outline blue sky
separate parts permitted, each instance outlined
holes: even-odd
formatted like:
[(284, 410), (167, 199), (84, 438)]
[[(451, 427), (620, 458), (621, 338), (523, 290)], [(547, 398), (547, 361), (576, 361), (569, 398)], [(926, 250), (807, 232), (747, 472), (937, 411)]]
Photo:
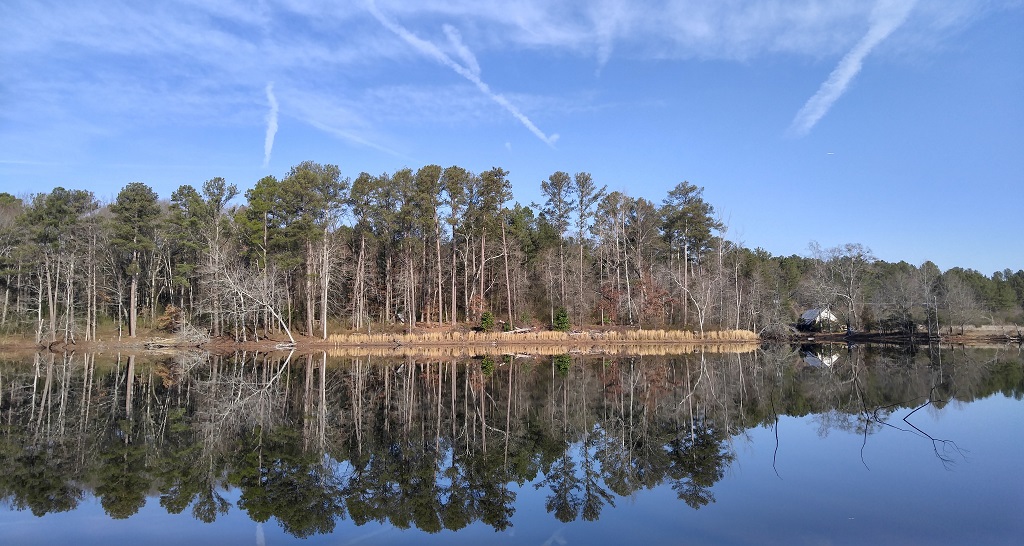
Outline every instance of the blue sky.
[(221, 176), (245, 190), (266, 174), (281, 175), (303, 159), (339, 165), (346, 177), (438, 163), (480, 172), (496, 165), (510, 171), (516, 201), (540, 202), (539, 182), (556, 170), (590, 172), (598, 184), (657, 202), (684, 179), (703, 188), (729, 228), (728, 238), (778, 254), (807, 254), (810, 240), (827, 247), (849, 242), (865, 244), (881, 259), (973, 268), (983, 272), (1024, 268), (1024, 222), (1020, 213), (1024, 165), (1024, 1), (910, 0), (582, 1), (578, 2), (457, 0), (317, 2), (312, 0), (123, 2), (8, 0), (0, 8), (0, 190), (22, 195), (62, 187), (88, 189), (108, 201), (128, 182), (146, 182), (165, 198), (178, 186)]

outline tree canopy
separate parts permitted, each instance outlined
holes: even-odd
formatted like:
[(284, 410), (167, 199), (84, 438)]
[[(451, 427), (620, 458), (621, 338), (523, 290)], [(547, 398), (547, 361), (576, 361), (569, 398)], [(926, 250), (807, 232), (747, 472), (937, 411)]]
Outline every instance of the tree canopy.
[(128, 335), (169, 322), (156, 320), (172, 306), (177, 320), (169, 321), (244, 340), (297, 332), (326, 338), (329, 331), (362, 330), (370, 325), (477, 324), (485, 311), (511, 325), (551, 327), (557, 309), (564, 309), (573, 326), (617, 325), (641, 327), (746, 329), (765, 334), (783, 331), (807, 308), (829, 308), (853, 329), (937, 329), (941, 326), (1023, 321), (1024, 272), (1005, 270), (988, 275), (958, 267), (942, 272), (933, 264), (890, 264), (877, 259), (866, 245), (854, 242), (828, 247), (812, 243), (806, 256), (777, 256), (730, 241), (702, 187), (682, 181), (659, 202), (610, 191), (586, 172), (556, 171), (540, 183), (543, 204), (524, 205), (513, 200), (511, 173), (497, 166), (478, 174), (458, 166), (431, 165), (375, 175), (363, 172), (350, 179), (335, 165), (303, 161), (279, 177), (259, 178), (242, 196), (234, 183), (215, 177), (196, 185), (182, 184), (164, 201), (145, 183), (128, 183), (111, 203), (99, 203), (88, 190), (57, 188), (21, 199), (0, 192), (0, 329), (34, 333), (39, 340), (93, 338), (101, 322), (126, 327)]

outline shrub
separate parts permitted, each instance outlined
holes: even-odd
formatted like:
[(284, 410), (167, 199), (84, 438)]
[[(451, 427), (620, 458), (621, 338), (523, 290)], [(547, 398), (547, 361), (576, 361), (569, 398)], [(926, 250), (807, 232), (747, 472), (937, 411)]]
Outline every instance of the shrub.
[(168, 332), (174, 332), (179, 326), (183, 324), (183, 320), (184, 316), (182, 310), (173, 305), (168, 305), (161, 316), (157, 317), (156, 322), (157, 329)]
[(489, 311), (485, 311), (481, 316), (480, 326), (483, 331), (490, 331), (494, 327), (495, 323), (495, 319), (493, 313)]
[(559, 307), (555, 313), (552, 328), (553, 330), (565, 332), (570, 329), (570, 322), (567, 310), (563, 307)]

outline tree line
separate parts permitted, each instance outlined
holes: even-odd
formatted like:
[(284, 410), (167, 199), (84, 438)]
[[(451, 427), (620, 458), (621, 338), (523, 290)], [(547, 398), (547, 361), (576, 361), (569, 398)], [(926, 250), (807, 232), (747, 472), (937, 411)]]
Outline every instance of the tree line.
[(505, 328), (551, 324), (557, 315), (577, 326), (611, 325), (700, 329), (749, 329), (767, 336), (783, 333), (804, 308), (829, 308), (852, 328), (909, 330), (986, 322), (1021, 322), (1024, 299), (1024, 271), (1001, 271), (990, 276), (957, 267), (944, 272), (930, 262), (919, 265), (878, 261), (867, 247), (853, 243), (826, 249), (812, 242), (808, 256), (777, 256), (727, 239), (728, 230), (698, 186), (682, 181), (659, 202), (608, 190), (586, 173), (555, 172), (539, 184), (544, 203), (514, 203), (509, 173), (497, 167), (481, 173), (434, 165), (348, 179), (337, 166), (306, 161), (291, 168), (282, 178), (266, 176), (244, 193), (220, 177), (180, 187), (164, 200), (143, 182), (128, 183), (111, 203), (102, 203), (88, 190), (60, 188), (20, 197), (0, 192), (0, 331), (33, 333), (38, 341), (95, 340), (101, 325), (124, 336), (137, 336), (140, 327), (193, 328), (242, 341), (299, 333), (326, 339), (329, 331), (466, 324), (478, 325), (486, 313)]

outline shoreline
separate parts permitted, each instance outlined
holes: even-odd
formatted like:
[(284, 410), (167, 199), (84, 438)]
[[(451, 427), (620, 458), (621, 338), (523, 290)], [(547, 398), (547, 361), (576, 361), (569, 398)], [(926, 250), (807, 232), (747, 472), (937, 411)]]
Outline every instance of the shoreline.
[(37, 343), (31, 340), (0, 339), (0, 353), (48, 352), (59, 353), (82, 351), (100, 353), (113, 352), (144, 353), (148, 354), (197, 350), (218, 354), (230, 354), (238, 352), (293, 352), (300, 354), (316, 352), (353, 353), (365, 352), (371, 354), (393, 353), (397, 355), (418, 352), (436, 352), (484, 354), (530, 352), (526, 349), (544, 349), (537, 354), (581, 354), (620, 353), (622, 348), (649, 347), (757, 347), (762, 341), (751, 332), (749, 337), (734, 339), (717, 339), (713, 337), (685, 339), (608, 339), (580, 332), (563, 339), (552, 339), (493, 337), (476, 336), (478, 339), (466, 339), (456, 335), (454, 339), (445, 339), (423, 334), (379, 334), (368, 340), (361, 334), (352, 335), (353, 340), (339, 339), (338, 335), (327, 339), (296, 337), (294, 344), (287, 339), (268, 338), (257, 341), (238, 341), (222, 338), (216, 338), (200, 343), (177, 341), (171, 338), (146, 336), (129, 339), (76, 342), (61, 341)]
[(937, 336), (875, 333), (803, 333), (776, 340), (760, 338), (752, 331), (708, 331), (702, 335), (686, 330), (593, 330), (569, 332), (536, 331), (526, 332), (481, 332), (452, 330), (440, 332), (361, 334), (334, 334), (326, 338), (296, 337), (294, 343), (286, 339), (271, 338), (240, 342), (227, 338), (215, 338), (199, 342), (156, 336), (75, 342), (36, 343), (32, 340), (14, 337), (0, 338), (0, 354), (35, 352), (64, 353), (82, 351), (99, 353), (114, 352), (149, 354), (198, 350), (218, 354), (230, 354), (238, 352), (293, 352), (300, 354), (325, 351), (342, 355), (409, 355), (419, 353), (431, 353), (452, 355), (535, 354), (624, 354), (624, 350), (646, 348), (640, 353), (658, 352), (669, 355), (668, 348), (685, 349), (710, 348), (715, 351), (744, 352), (767, 343), (807, 344), (832, 343), (858, 343), (912, 345), (977, 345), (982, 344), (1021, 345), (1021, 337), (1008, 334), (982, 335), (978, 332)]

